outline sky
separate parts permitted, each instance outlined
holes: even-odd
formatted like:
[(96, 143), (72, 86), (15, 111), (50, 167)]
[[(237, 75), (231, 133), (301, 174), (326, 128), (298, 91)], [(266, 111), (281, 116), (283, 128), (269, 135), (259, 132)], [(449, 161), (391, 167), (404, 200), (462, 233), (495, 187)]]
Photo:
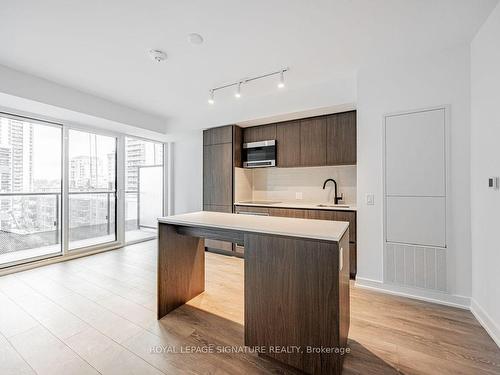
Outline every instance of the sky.
[[(62, 129), (59, 125), (41, 124), (37, 122), (33, 127), (33, 176), (34, 180), (61, 180), (61, 176), (62, 164), (61, 160), (62, 148)], [(104, 172), (108, 167), (108, 154), (112, 153), (116, 153), (116, 138), (112, 137), (94, 134), (70, 129), (68, 132), (69, 139), (68, 140), (69, 159), (80, 156), (96, 156), (102, 160)], [(149, 165), (162, 163), (161, 145), (153, 142), (144, 141), (146, 144), (145, 161), (145, 165)], [(0, 116), (0, 144), (4, 144), (8, 143), (8, 119)], [(29, 122), (24, 122), (25, 130)]]
[[(61, 127), (37, 125), (32, 128), (34, 128), (33, 145), (33, 174), (35, 180), (40, 179), (61, 179), (61, 159), (62, 137), (62, 132)], [(102, 159), (105, 170), (107, 169), (107, 154), (115, 152), (115, 138), (104, 136), (91, 134), (74, 130), (70, 130), (68, 143), (69, 155), (69, 159), (79, 156), (95, 156), (97, 151), (97, 156)]]
[(61, 180), (61, 155), (62, 131), (60, 127), (52, 126), (34, 126), (33, 143), (33, 174), (35, 180), (44, 179), (50, 180), (57, 179)]
[[(34, 180), (61, 180), (62, 127), (54, 125), (43, 125), (37, 123), (33, 128), (33, 176)], [(114, 153), (116, 149), (116, 139), (112, 137), (91, 134), (74, 130), (70, 130), (68, 143), (70, 159), (77, 156), (95, 156), (96, 152), (98, 157), (102, 159), (104, 168), (107, 168), (108, 161), (107, 156), (110, 153)], [(0, 134), (1, 144), (7, 144), (8, 135), (7, 130), (7, 119), (2, 118)]]

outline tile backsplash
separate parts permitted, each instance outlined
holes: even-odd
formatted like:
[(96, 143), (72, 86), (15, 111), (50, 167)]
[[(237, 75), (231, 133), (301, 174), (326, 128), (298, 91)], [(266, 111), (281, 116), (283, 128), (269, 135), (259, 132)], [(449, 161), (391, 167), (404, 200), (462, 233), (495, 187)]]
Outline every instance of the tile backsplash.
[[(293, 202), (320, 202), (333, 202), (334, 188), (333, 183), (329, 182), (325, 190), (322, 189), (324, 181), (329, 178), (335, 179), (338, 185), (338, 194), (344, 194), (343, 203), (356, 205), (356, 166), (327, 166), (325, 167), (290, 168), (266, 168), (246, 169), (236, 168), (235, 179), (235, 200), (277, 200)], [(302, 199), (296, 199), (297, 194), (302, 196)]]

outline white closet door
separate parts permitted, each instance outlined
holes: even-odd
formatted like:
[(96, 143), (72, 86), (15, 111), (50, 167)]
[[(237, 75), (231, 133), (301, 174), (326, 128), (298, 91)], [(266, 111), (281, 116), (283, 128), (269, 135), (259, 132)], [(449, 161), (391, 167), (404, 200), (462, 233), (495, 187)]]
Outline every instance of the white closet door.
[(385, 128), (385, 189), (386, 241), (435, 247), (446, 247), (446, 154), (445, 109), (437, 109), (386, 117)]
[(445, 232), (445, 197), (387, 197), (386, 205), (387, 215), (387, 224), (386, 241), (392, 242), (435, 247), (445, 247), (446, 243)]
[(434, 110), (386, 117), (386, 195), (391, 196), (445, 196), (445, 118), (444, 109)]

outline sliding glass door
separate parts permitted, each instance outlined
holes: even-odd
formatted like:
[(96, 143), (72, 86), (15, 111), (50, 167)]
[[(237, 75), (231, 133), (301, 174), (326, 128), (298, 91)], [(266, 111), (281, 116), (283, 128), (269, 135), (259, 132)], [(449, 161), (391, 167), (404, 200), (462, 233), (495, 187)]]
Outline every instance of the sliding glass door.
[(163, 144), (130, 137), (125, 137), (125, 241), (129, 243), (154, 238), (157, 234), (157, 218), (163, 215), (164, 176), (163, 172), (164, 166), (163, 160), (164, 154), (164, 149)]
[(116, 241), (116, 160), (117, 138), (88, 132), (69, 129), (68, 134), (68, 203), (69, 230), (68, 234), (69, 250), (79, 249)]
[(157, 218), (164, 215), (164, 144), (113, 133), (103, 133), (9, 114), (0, 113), (0, 269), (11, 266), (56, 256), (65, 256), (71, 253), (105, 249), (123, 244), (156, 238), (157, 233)]
[(25, 261), (55, 256), (62, 254), (61, 237), (61, 202), (62, 186), (61, 182), (62, 170), (62, 128), (58, 125), (0, 113), (0, 268)]

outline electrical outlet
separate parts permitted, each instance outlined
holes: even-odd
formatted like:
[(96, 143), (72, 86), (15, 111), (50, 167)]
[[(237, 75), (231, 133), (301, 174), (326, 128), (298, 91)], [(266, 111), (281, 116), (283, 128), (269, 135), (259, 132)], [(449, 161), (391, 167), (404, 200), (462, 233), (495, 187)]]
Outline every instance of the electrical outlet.
[(374, 194), (370, 193), (368, 194), (366, 194), (365, 199), (367, 205), (374, 205), (375, 201), (374, 203)]
[(296, 192), (295, 195), (295, 199), (300, 200), (304, 199), (303, 198), (303, 196), (302, 192)]

